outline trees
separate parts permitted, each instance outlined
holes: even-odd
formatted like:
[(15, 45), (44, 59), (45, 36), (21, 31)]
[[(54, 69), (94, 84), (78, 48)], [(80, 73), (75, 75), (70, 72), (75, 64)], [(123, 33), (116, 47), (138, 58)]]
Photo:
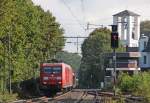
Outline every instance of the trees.
[(148, 36), (150, 36), (150, 20), (144, 20), (146, 21), (142, 21), (140, 25), (140, 29), (141, 33), (139, 34), (144, 34)]
[[(105, 56), (106, 56), (105, 53), (113, 52), (112, 51), (110, 41), (111, 35), (111, 31), (109, 29), (105, 28), (98, 28), (100, 29), (96, 29), (91, 33), (87, 39), (86, 38), (82, 45), (82, 50), (83, 56), (81, 60), (81, 64), (79, 72), (79, 83), (81, 86), (82, 87), (86, 87), (88, 86), (94, 88), (100, 87), (100, 82), (103, 82), (104, 80), (104, 67), (106, 63)], [(125, 51), (125, 47), (124, 49), (119, 43), (120, 47), (117, 49), (116, 50), (117, 52), (121, 52)], [(108, 65), (108, 60), (107, 63)]]
[(61, 60), (66, 63), (72, 66), (73, 70), (76, 72), (78, 72), (80, 65), (81, 60), (81, 56), (77, 55), (79, 54), (70, 53), (65, 51), (63, 52), (58, 52), (56, 55), (56, 59)]
[(110, 35), (111, 31), (109, 29), (105, 28), (101, 28), (93, 31), (87, 39), (85, 39), (84, 43), (82, 45), (82, 50), (83, 56), (81, 62), (81, 64), (79, 72), (79, 85), (80, 83), (81, 87), (85, 87), (89, 86), (90, 87), (95, 88), (100, 86), (100, 82), (103, 81), (104, 77), (104, 71), (103, 67), (104, 59), (104, 53), (109, 52), (111, 51), (110, 42)]
[[(49, 11), (45, 12), (42, 8), (38, 6), (34, 6), (34, 5), (31, 0), (0, 0), (0, 14), (1, 12), (0, 19), (1, 19), (0, 26), (0, 50), (1, 48), (0, 55), (1, 67), (0, 71), (1, 87), (5, 87), (8, 82), (8, 78), (10, 70), (12, 70), (14, 74), (13, 74), (12, 78), (13, 82), (21, 81), (27, 79), (34, 77), (40, 61), (44, 61), (49, 58), (53, 57), (53, 56), (58, 49), (62, 49), (65, 41), (62, 37), (63, 35), (63, 29), (61, 28), (59, 23), (57, 23), (55, 19)], [(2, 82), (4, 81), (5, 83)]]

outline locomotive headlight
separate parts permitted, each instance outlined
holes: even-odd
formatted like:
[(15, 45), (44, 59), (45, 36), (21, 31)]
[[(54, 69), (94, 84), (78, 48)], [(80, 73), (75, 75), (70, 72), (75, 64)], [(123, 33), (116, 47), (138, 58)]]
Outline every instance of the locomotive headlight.
[(58, 82), (60, 84), (63, 82)]
[(57, 80), (61, 80), (63, 78), (59, 77), (56, 77)]
[(48, 77), (43, 77), (43, 80), (48, 80)]
[(43, 82), (43, 84), (47, 84), (47, 82)]

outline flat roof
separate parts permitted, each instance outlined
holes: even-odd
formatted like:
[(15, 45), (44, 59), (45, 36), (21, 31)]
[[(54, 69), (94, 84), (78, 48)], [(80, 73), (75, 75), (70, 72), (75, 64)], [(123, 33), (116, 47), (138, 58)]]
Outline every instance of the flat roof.
[[(136, 58), (141, 57), (141, 53), (139, 52), (126, 52), (122, 53), (116, 53), (116, 57), (119, 58)], [(108, 57), (108, 58), (113, 56), (113, 53), (106, 53), (105, 56)]]
[[(116, 68), (116, 70), (122, 70), (127, 71), (125, 70), (129, 71), (140, 70), (142, 69), (139, 68)], [(114, 68), (106, 68), (106, 70), (114, 70)]]

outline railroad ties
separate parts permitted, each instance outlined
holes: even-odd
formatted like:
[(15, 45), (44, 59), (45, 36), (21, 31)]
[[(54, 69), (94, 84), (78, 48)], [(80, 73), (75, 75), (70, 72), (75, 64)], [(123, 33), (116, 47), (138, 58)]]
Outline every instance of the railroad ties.
[(102, 96), (102, 93), (100, 91), (102, 90), (98, 89), (73, 89), (72, 91), (68, 93), (63, 95), (63, 96), (55, 98), (54, 100), (50, 101), (50, 103), (113, 103), (111, 102), (112, 100), (110, 94), (111, 93), (107, 93), (109, 94), (109, 96), (105, 94)]
[[(99, 89), (74, 89), (70, 91), (65, 93), (59, 93), (55, 96), (50, 98), (43, 96), (44, 97), (34, 98), (32, 99), (13, 102), (14, 103), (114, 103), (113, 101), (116, 100), (118, 101), (116, 103), (142, 103), (143, 99), (142, 97), (136, 97), (128, 96), (130, 97), (123, 96), (125, 97), (116, 96), (114, 97), (112, 92), (103, 92)], [(124, 100), (124, 102), (121, 102), (121, 100)]]

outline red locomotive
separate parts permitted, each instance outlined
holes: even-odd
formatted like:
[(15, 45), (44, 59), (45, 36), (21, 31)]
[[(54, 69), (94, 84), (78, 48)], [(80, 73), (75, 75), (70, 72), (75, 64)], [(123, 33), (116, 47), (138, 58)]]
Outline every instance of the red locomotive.
[(40, 84), (42, 88), (42, 89), (47, 90), (47, 89), (51, 91), (58, 92), (58, 91), (71, 89), (74, 86), (75, 82), (75, 76), (71, 67), (71, 66), (68, 65), (64, 63), (41, 63), (40, 68), (41, 68), (40, 71)]

